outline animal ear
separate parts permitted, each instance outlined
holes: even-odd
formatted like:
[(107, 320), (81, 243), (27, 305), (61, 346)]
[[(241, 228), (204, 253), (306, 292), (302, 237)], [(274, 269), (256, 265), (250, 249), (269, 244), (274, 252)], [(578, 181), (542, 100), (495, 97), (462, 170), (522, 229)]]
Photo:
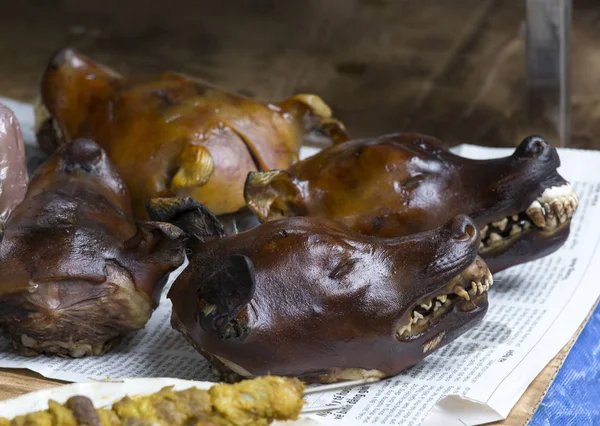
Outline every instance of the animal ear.
[[(127, 250), (135, 251), (139, 253), (148, 254), (153, 253), (167, 241), (183, 241), (184, 233), (181, 229), (176, 226), (169, 223), (161, 222), (153, 222), (151, 221), (138, 224), (136, 234), (127, 240), (124, 245)], [(182, 250), (184, 245), (179, 244)]]
[(220, 338), (224, 339), (233, 337), (238, 338), (244, 337), (249, 331), (237, 321), (237, 317), (244, 307), (251, 301), (255, 291), (255, 272), (253, 263), (248, 257), (241, 255), (231, 255), (225, 261), (200, 287), (198, 294), (201, 303), (196, 314), (196, 318), (201, 327), (210, 332), (217, 332)]
[[(135, 279), (136, 274), (152, 274), (161, 271), (162, 275), (166, 269), (172, 271), (182, 265), (185, 260), (185, 235), (183, 231), (172, 224), (161, 222), (141, 222), (136, 224), (137, 228), (136, 234), (124, 242), (123, 254), (130, 259), (134, 259), (142, 269), (129, 269)], [(161, 292), (168, 279), (168, 275), (162, 278), (156, 285), (142, 287), (144, 282), (140, 283), (141, 288), (149, 295), (157, 306), (161, 296)]]
[(350, 139), (345, 126), (342, 122), (332, 117), (332, 113), (331, 109), (319, 96), (311, 94), (298, 94), (279, 103), (278, 106), (284, 111), (292, 115), (299, 122), (303, 123), (305, 130), (318, 132), (330, 139), (335, 144), (344, 142)]
[(207, 183), (214, 170), (214, 161), (212, 156), (206, 148), (200, 145), (187, 145), (180, 155), (179, 160), (180, 165), (171, 182), (171, 190), (175, 192), (181, 189), (201, 186)]
[(250, 172), (247, 177), (244, 189), (244, 195), (247, 205), (252, 209), (259, 219), (262, 222), (287, 216), (295, 216), (301, 211), (300, 206), (302, 202), (302, 193), (300, 182), (287, 172), (280, 170), (265, 172)]
[(203, 205), (190, 197), (183, 198), (156, 198), (148, 201), (146, 207), (150, 217), (153, 221), (167, 222), (173, 224), (183, 230), (187, 236), (195, 238), (202, 242), (208, 237), (218, 236), (219, 237), (226, 235), (223, 227), (217, 218)]

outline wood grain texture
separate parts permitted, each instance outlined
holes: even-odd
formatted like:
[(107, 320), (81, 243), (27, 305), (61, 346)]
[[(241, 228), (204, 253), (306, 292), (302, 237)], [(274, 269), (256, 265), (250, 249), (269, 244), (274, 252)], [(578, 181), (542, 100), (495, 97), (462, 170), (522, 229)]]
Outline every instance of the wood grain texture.
[(42, 376), (29, 370), (23, 369), (0, 369), (0, 400), (5, 400), (30, 392), (63, 384), (64, 382), (46, 379)]
[[(280, 100), (300, 91), (320, 94), (356, 137), (396, 131), (418, 131), (441, 138), (450, 144), (468, 143), (513, 146), (529, 133), (538, 133), (556, 143), (556, 132), (552, 127), (533, 128), (528, 124), (525, 97), (525, 2), (510, 0), (462, 0), (450, 3), (443, 0), (328, 0), (235, 0), (224, 2), (201, 0), (172, 0), (166, 10), (164, 2), (105, 0), (101, 2), (23, 0), (3, 3), (0, 18), (0, 58), (11, 58), (0, 62), (0, 94), (26, 100), (38, 97), (40, 75), (53, 51), (68, 44), (128, 75), (149, 75), (172, 69), (199, 77), (230, 90), (263, 100)], [(600, 82), (600, 56), (596, 42), (600, 36), (600, 5), (594, 0), (577, 0), (573, 14), (573, 147), (600, 148), (600, 101), (596, 95)]]

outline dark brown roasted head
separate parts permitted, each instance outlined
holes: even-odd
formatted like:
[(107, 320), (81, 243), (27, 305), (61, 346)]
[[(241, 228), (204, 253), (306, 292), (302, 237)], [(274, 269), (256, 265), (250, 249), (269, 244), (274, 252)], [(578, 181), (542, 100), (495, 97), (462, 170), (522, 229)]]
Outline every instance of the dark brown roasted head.
[(14, 208), (23, 200), (26, 192), (28, 178), (25, 159), (25, 150), (19, 124), (11, 110), (0, 104), (0, 236), (5, 222)]
[(185, 230), (189, 237), (187, 247), (190, 264), (174, 283), (169, 295), (173, 303), (173, 324), (229, 379), (267, 374), (300, 376), (303, 380), (325, 382), (365, 377), (381, 377), (393, 375), (423, 359), (430, 352), (454, 339), (481, 319), (487, 308), (487, 290), (492, 283), (492, 277), (486, 265), (477, 255), (480, 238), (474, 223), (465, 216), (456, 217), (439, 229), (400, 238), (381, 238), (359, 234), (334, 221), (300, 217), (270, 222), (236, 236), (225, 236), (221, 226), (208, 210), (189, 199), (153, 202), (151, 216), (170, 221)]
[(488, 160), (472, 160), (452, 154), (436, 138), (415, 134), (392, 134), (373, 139), (357, 140), (332, 147), (292, 166), (286, 171), (250, 174), (246, 184), (245, 194), (248, 204), (262, 221), (288, 216), (302, 215), (334, 219), (361, 233), (387, 237), (405, 235), (438, 227), (457, 214), (466, 214), (474, 219), (482, 234), (481, 253), (493, 272), (544, 256), (558, 249), (568, 237), (571, 218), (577, 207), (578, 199), (572, 188), (557, 172), (560, 162), (557, 151), (540, 137), (526, 138), (510, 157)]
[(265, 104), (213, 87), (207, 83), (175, 73), (164, 73), (155, 77), (143, 79), (125, 78), (73, 50), (63, 49), (53, 57), (42, 79), (42, 107), (38, 111), (38, 139), (42, 148), (51, 153), (60, 143), (83, 137), (90, 137), (105, 149), (131, 191), (135, 216), (146, 217), (145, 201), (156, 196), (191, 196), (205, 204), (216, 214), (231, 213), (244, 206), (243, 187), (248, 172), (287, 168), (298, 159), (298, 151), (304, 133), (315, 128), (337, 140), (346, 140), (345, 130), (337, 120), (332, 119), (329, 107), (316, 95), (297, 95), (278, 104)]
[(24, 201), (15, 209), (7, 222), (0, 246), (0, 324), (12, 337), (16, 349), (23, 354), (54, 353), (73, 357), (102, 354), (115, 345), (123, 335), (144, 326), (157, 303), (166, 275), (184, 261), (182, 232), (174, 226), (157, 222), (135, 223), (130, 212), (130, 200), (124, 184), (100, 147), (90, 140), (77, 140), (60, 148), (33, 176)]

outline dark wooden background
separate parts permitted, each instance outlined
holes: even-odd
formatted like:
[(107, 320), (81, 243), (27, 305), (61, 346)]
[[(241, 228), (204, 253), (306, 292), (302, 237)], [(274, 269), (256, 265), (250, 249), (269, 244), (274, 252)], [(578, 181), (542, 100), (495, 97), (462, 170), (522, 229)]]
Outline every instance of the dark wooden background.
[[(436, 136), (451, 144), (466, 142), (491, 145), (514, 145), (530, 132), (540, 132), (555, 143), (553, 129), (530, 129), (524, 109), (524, 0), (271, 0), (225, 1), (171, 0), (167, 1), (117, 0), (88, 1), (0, 0), (0, 95), (29, 100), (37, 97), (40, 74), (53, 50), (68, 44), (126, 74), (141, 75), (173, 70), (195, 75), (231, 90), (264, 100), (279, 100), (299, 91), (321, 94), (356, 137), (395, 131), (418, 131)], [(575, 0), (573, 44), (573, 147), (600, 147), (598, 142), (600, 106), (597, 93), (600, 86), (600, 3), (596, 0)]]

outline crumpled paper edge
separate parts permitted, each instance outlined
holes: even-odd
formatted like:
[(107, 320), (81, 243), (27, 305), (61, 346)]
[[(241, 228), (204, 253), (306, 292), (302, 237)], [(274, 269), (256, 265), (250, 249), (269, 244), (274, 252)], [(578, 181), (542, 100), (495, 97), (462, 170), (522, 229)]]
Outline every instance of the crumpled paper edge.
[(460, 396), (461, 395), (448, 395), (440, 400), (431, 410), (420, 426), (437, 426), (441, 425), (448, 426), (473, 426), (495, 421), (500, 421), (506, 419), (501, 414), (483, 402)]

